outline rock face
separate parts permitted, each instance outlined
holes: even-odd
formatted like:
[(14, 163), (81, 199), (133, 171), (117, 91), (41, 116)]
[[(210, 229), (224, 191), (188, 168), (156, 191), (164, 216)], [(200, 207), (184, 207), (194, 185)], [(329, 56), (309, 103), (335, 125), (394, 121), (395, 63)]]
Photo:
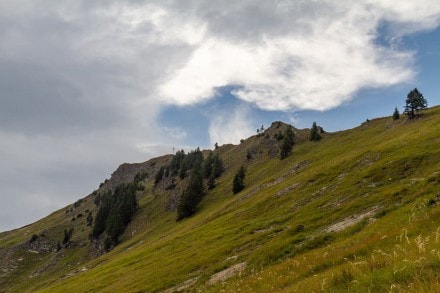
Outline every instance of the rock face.
[(146, 172), (151, 178), (156, 174), (160, 167), (160, 166), (168, 164), (172, 160), (172, 155), (166, 155), (161, 157), (155, 158), (145, 162), (139, 163), (126, 163), (122, 164), (112, 173), (111, 178), (105, 181), (99, 188), (104, 191), (109, 190), (113, 190), (119, 185), (124, 183), (128, 183), (133, 181), (135, 176), (142, 172)]

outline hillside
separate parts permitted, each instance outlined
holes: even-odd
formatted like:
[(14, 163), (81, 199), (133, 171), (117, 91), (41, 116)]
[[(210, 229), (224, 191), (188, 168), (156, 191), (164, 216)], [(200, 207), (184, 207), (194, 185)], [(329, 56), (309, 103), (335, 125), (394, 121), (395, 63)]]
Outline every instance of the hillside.
[[(362, 292), (407, 291), (440, 291), (440, 106), (424, 110), (422, 118), (409, 121), (404, 117), (396, 121), (389, 117), (374, 119), (350, 130), (324, 134), (321, 142), (308, 141), (308, 130), (294, 129), (296, 136), (292, 154), (282, 161), (278, 156), (278, 141), (273, 137), (288, 126), (277, 121), (261, 135), (249, 137), (239, 145), (224, 145), (213, 151), (223, 159), (225, 170), (217, 180), (215, 189), (208, 190), (194, 215), (176, 223), (176, 203), (187, 181), (166, 178), (154, 186), (155, 176), (161, 167), (169, 164), (174, 156), (168, 155), (137, 164), (124, 164), (93, 193), (33, 224), (0, 235), (0, 292), (172, 292), (198, 289), (209, 292), (225, 291), (266, 292), (358, 291)], [(90, 243), (89, 236), (92, 228), (86, 224), (89, 212), (95, 219), (98, 208), (94, 202), (99, 194), (116, 188), (119, 184), (132, 182), (137, 174), (144, 174), (140, 183), (144, 189), (137, 192), (138, 209), (116, 247), (104, 254), (101, 248)], [(231, 186), (233, 177), (242, 164), (246, 167), (245, 189), (234, 195)], [(64, 231), (73, 228), (71, 240), (62, 245)], [(174, 181), (177, 187), (169, 188)]]

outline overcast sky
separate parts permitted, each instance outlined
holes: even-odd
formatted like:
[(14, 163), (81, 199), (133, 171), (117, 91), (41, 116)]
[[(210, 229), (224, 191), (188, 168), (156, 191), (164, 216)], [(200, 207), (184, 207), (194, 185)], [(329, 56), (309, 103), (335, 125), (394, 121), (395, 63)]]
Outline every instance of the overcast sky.
[(290, 1), (277, 0), (209, 1), (179, 1), (1, 0), (0, 8), (0, 231), (16, 228), (36, 220), (90, 193), (123, 162), (139, 162), (160, 154), (171, 153), (173, 147), (211, 147), (215, 143), (234, 143), (254, 133), (256, 128), (275, 120), (282, 120), (300, 127), (309, 127), (315, 119), (327, 130), (337, 130), (354, 127), (367, 118), (390, 115), (397, 105), (401, 110), (407, 92), (416, 86), (424, 93), (430, 105), (440, 104), (438, 78), (440, 74), (440, 0)]

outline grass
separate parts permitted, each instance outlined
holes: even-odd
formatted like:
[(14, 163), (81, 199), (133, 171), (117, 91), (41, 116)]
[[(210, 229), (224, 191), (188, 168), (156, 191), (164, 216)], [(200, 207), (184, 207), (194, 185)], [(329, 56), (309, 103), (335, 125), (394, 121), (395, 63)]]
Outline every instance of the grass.
[[(0, 286), (14, 292), (32, 291), (53, 292), (75, 291), (80, 292), (155, 292), (179, 285), (190, 279), (197, 278), (191, 288), (204, 291), (249, 292), (304, 292), (321, 291), (338, 292), (439, 291), (440, 253), (440, 204), (439, 200), (440, 164), (440, 107), (428, 109), (420, 120), (408, 122), (404, 119), (394, 121), (389, 117), (374, 119), (354, 129), (328, 134), (319, 143), (307, 141), (307, 131), (297, 131), (297, 141), (292, 155), (281, 161), (268, 153), (272, 142), (264, 136), (249, 138), (238, 146), (228, 145), (218, 149), (227, 170), (219, 179), (216, 188), (208, 192), (194, 217), (175, 223), (175, 212), (165, 210), (169, 191), (154, 187), (149, 177), (145, 182), (145, 191), (139, 195), (140, 208), (122, 238), (122, 242), (112, 251), (97, 258), (90, 258), (87, 246), (61, 250), (62, 255), (55, 264), (33, 278), (28, 277), (52, 261), (56, 253), (33, 254), (24, 249), (14, 251), (11, 261), (23, 257), (17, 269), (7, 276), (0, 275)], [(0, 253), (46, 230), (52, 242), (62, 238), (62, 231), (74, 224), (74, 238), (78, 242), (86, 242), (90, 228), (85, 226), (85, 216), (72, 222), (72, 217), (89, 209), (95, 212), (92, 197), (86, 197), (77, 208), (72, 205), (22, 229), (0, 234)], [(224, 282), (211, 285), (207, 283), (212, 275), (242, 261), (247, 263), (246, 270)], [(244, 190), (236, 195), (232, 195), (231, 184), (233, 176), (242, 164), (247, 170)], [(327, 232), (328, 227), (374, 209), (375, 213), (338, 232)], [(254, 155), (250, 162), (245, 156), (250, 149)], [(268, 129), (271, 138), (279, 129)]]

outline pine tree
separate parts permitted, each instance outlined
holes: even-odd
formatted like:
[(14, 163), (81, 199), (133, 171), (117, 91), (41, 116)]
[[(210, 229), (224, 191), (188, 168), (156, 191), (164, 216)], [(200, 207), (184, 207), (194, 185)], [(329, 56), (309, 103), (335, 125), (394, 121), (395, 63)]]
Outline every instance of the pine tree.
[(208, 157), (204, 160), (203, 165), (203, 177), (205, 178), (209, 178), (212, 172), (214, 160), (214, 157), (212, 152), (209, 152), (209, 153)]
[(425, 98), (423, 97), (422, 93), (419, 92), (417, 88), (414, 88), (413, 90), (408, 93), (404, 112), (408, 115), (409, 119), (412, 119), (416, 117), (416, 112), (421, 109), (423, 109), (427, 107), (427, 102)]
[(397, 106), (395, 109), (392, 118), (393, 116), (393, 120), (398, 120), (400, 117), (399, 110), (398, 112)]
[(214, 174), (214, 178), (216, 178), (220, 177), (222, 172), (223, 172), (223, 163), (219, 155), (217, 154), (216, 154), (213, 159), (212, 172)]
[(291, 127), (289, 126), (288, 126), (284, 133), (280, 149), (280, 159), (284, 159), (285, 158), (291, 153), (294, 143), (294, 133)]
[(245, 169), (242, 165), (241, 167), (234, 177), (233, 182), (233, 187), (232, 189), (234, 194), (236, 194), (242, 190), (243, 190), (245, 186), (244, 182), (246, 169), (245, 171)]
[(170, 172), (172, 176), (177, 175), (181, 167), (182, 161), (183, 161), (185, 157), (185, 153), (184, 150), (180, 150), (182, 151), (177, 151), (175, 155), (173, 157), (171, 162), (169, 166)]
[[(102, 196), (91, 234), (90, 233), (91, 238), (97, 239), (105, 232), (107, 233), (107, 237), (105, 241), (105, 248), (108, 250), (118, 243), (119, 236), (123, 233), (130, 221), (137, 208), (137, 202), (136, 193), (139, 187), (134, 181), (133, 183), (117, 185), (113, 192), (110, 191)], [(92, 220), (91, 213), (89, 213)]]
[(177, 221), (179, 221), (194, 214), (199, 203), (204, 195), (203, 178), (201, 172), (201, 166), (199, 165), (198, 167), (194, 168), (188, 186), (184, 191), (181, 196), (177, 209)]
[(87, 226), (92, 226), (93, 224), (93, 218), (92, 213), (90, 210), (87, 217)]
[(161, 181), (163, 177), (165, 172), (165, 168), (162, 166), (161, 166), (158, 172), (155, 177), (155, 184), (157, 184)]
[(318, 126), (317, 126), (316, 122), (313, 122), (312, 127), (310, 133), (310, 141), (319, 141), (321, 139), (321, 135), (320, 135)]
[(211, 173), (210, 177), (208, 178), (207, 187), (208, 185), (208, 190), (210, 190), (214, 189), (216, 185), (215, 184), (215, 178), (214, 173)]
[(67, 244), (70, 240), (73, 234), (74, 228), (73, 230), (73, 226), (70, 230), (64, 229), (64, 233), (63, 244)]

